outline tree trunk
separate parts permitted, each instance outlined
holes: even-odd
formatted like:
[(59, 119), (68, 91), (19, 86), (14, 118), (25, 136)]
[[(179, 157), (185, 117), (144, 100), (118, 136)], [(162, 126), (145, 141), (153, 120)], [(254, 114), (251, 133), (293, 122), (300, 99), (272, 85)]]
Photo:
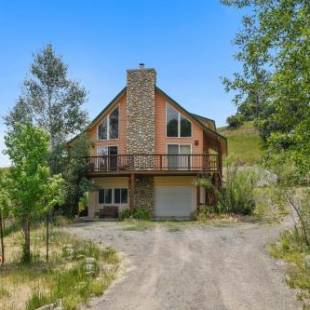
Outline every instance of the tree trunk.
[(4, 264), (5, 260), (5, 255), (4, 240), (4, 236), (3, 223), (3, 219), (2, 212), (0, 209), (0, 231), (1, 247), (1, 257), (2, 255), (1, 263)]
[(46, 262), (50, 261), (49, 260), (49, 212), (46, 217)]
[(24, 238), (23, 255), (23, 262), (27, 263), (31, 262), (31, 258), (30, 241), (30, 220), (27, 216), (25, 219), (25, 221), (23, 226)]

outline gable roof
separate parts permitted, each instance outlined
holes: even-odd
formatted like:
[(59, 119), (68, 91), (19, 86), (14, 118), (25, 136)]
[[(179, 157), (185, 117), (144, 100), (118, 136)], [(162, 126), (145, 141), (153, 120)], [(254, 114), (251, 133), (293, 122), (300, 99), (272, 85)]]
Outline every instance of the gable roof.
[[(211, 119), (189, 112), (157, 86), (155, 86), (155, 91), (157, 91), (167, 98), (167, 99), (185, 114), (189, 116), (197, 122), (204, 130), (207, 135), (212, 137), (219, 141), (222, 149), (224, 153), (227, 153), (227, 139), (216, 131), (215, 121)], [(127, 87), (124, 87), (105, 107), (91, 122), (85, 129), (83, 132), (85, 132), (96, 124), (96, 123), (101, 117), (105, 113), (126, 93)], [(80, 134), (69, 140), (68, 145), (81, 135)]]
[[(207, 135), (210, 136), (215, 139), (220, 143), (222, 151), (226, 154), (227, 154), (227, 138), (217, 132), (216, 129), (215, 125), (215, 121), (196, 114), (190, 113), (177, 102), (168, 95), (162, 90), (158, 87), (156, 85), (155, 89), (161, 93), (163, 95), (173, 104), (177, 107), (185, 114), (189, 116), (195, 120), (204, 130)], [(209, 128), (208, 124), (212, 124), (213, 128)]]

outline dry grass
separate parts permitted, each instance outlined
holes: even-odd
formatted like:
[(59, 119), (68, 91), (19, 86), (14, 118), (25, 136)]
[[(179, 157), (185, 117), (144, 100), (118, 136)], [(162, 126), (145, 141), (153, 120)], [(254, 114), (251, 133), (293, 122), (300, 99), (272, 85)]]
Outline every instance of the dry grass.
[[(32, 243), (31, 247), (33, 255), (33, 259), (31, 264), (24, 264), (20, 263), (23, 236), (21, 232), (16, 232), (11, 234), (5, 238), (6, 252), (6, 264), (0, 268), (0, 309), (10, 310), (35, 309), (37, 304), (51, 303), (61, 298), (65, 309), (75, 309), (79, 303), (86, 303), (89, 297), (101, 295), (114, 279), (118, 270), (119, 264), (119, 260), (117, 255), (114, 250), (109, 248), (101, 249), (89, 242), (77, 240), (60, 229), (54, 229), (51, 234), (50, 251), (50, 258), (49, 263), (45, 263), (45, 238), (44, 227), (39, 227), (32, 232)], [(85, 257), (93, 257), (96, 259), (97, 271), (95, 276), (91, 277), (85, 274), (84, 268), (85, 262)], [(64, 254), (63, 247), (66, 244), (70, 244), (75, 252), (69, 257)], [(72, 286), (67, 284), (72, 282)]]

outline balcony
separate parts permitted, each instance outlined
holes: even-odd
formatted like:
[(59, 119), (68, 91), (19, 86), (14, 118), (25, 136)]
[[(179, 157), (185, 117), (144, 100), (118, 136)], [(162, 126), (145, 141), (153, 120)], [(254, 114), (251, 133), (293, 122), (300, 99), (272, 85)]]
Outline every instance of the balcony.
[(88, 175), (128, 175), (133, 173), (137, 174), (170, 175), (184, 175), (202, 173), (221, 173), (222, 167), (221, 160), (217, 154), (208, 155), (204, 154), (177, 155), (171, 154), (130, 154), (128, 155), (113, 155), (91, 156), (87, 158)]

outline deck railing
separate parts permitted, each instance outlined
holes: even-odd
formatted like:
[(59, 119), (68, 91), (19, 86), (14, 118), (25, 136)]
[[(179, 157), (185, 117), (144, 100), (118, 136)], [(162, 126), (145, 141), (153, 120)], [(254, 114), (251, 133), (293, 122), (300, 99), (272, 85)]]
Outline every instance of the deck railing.
[(214, 154), (195, 154), (185, 155), (163, 154), (130, 154), (128, 155), (109, 155), (93, 156), (87, 157), (88, 165), (88, 173), (95, 173), (129, 172), (140, 171), (180, 171), (215, 172), (221, 172), (221, 166), (218, 155)]

